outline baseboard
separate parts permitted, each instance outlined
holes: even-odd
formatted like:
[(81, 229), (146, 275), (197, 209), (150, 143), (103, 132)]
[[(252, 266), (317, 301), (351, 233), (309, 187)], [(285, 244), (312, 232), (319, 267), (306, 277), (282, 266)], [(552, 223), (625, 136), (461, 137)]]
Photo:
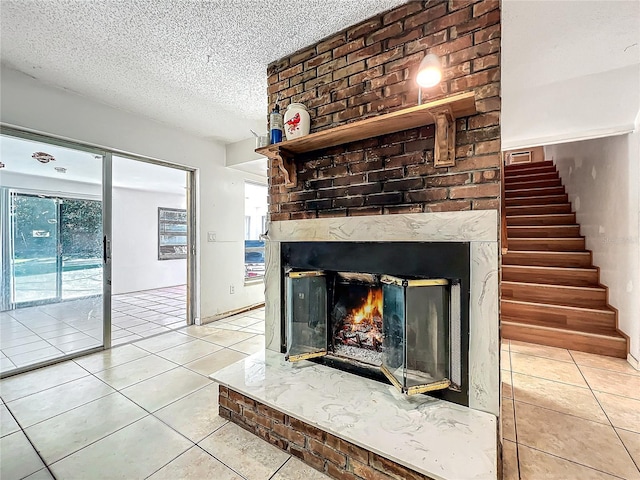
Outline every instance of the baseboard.
[(640, 361), (634, 357), (629, 353), (628, 352), (627, 358), (627, 362), (635, 369), (640, 371)]
[(214, 315), (215, 316), (210, 316), (202, 319), (201, 325), (204, 325), (228, 317), (266, 306), (264, 302), (253, 304), (248, 306), (233, 310)]

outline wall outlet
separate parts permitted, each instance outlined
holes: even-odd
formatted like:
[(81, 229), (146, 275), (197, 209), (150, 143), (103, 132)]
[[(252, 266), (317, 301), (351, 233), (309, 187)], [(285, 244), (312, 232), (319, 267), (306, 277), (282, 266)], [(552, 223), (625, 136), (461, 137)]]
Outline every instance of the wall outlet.
[(230, 294), (234, 294), (235, 292), (235, 287), (234, 285), (230, 285)]
[(207, 235), (207, 241), (210, 242), (215, 242), (216, 240), (216, 233), (214, 232), (208, 232)]

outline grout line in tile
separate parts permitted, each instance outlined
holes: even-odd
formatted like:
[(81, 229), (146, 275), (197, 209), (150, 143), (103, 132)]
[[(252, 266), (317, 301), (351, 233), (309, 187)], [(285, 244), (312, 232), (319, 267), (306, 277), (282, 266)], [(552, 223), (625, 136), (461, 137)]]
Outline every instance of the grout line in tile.
[[(116, 433), (123, 429), (128, 427), (152, 415), (148, 414), (142, 417), (131, 422), (95, 440), (60, 458), (50, 464), (44, 464), (48, 466), (53, 465), (59, 462), (72, 455)], [(127, 400), (129, 400), (126, 396)], [(54, 475), (54, 479), (56, 478)]]
[[(224, 427), (230, 424), (234, 425), (240, 428), (238, 424), (228, 421), (226, 423), (217, 428), (212, 432), (197, 443), (196, 445), (200, 448), (206, 453), (231, 470), (242, 478), (247, 480), (247, 477), (236, 470), (226, 463), (221, 459), (212, 454), (202, 447), (200, 445), (204, 440), (212, 436), (218, 431)], [(267, 441), (256, 435), (256, 439), (257, 438), (264, 441), (268, 443)]]
[(615, 474), (598, 469), (570, 459), (563, 457), (554, 454), (526, 444), (521, 444), (524, 446), (531, 449), (562, 460), (587, 468), (596, 472), (603, 473), (610, 476), (624, 480), (628, 480)]
[[(636, 461), (626, 445), (620, 436), (616, 428), (613, 424), (610, 418), (608, 413), (602, 405), (598, 397), (594, 392), (600, 390), (593, 390), (591, 386), (587, 381), (582, 371), (578, 366), (580, 372), (583, 377), (589, 386), (590, 391), (607, 419), (609, 423), (615, 434), (630, 458), (638, 470), (640, 471), (640, 465)], [(624, 398), (629, 398), (627, 397), (621, 397)], [(601, 392), (606, 394), (606, 392)]]
[(557, 362), (573, 364), (576, 365), (574, 360), (562, 360), (555, 358), (551, 358), (547, 356), (538, 355), (531, 353), (527, 353), (518, 351), (510, 350), (510, 353), (527, 356), (527, 357), (531, 357), (540, 358), (548, 360)]
[[(24, 428), (18, 420), (13, 413), (8, 407), (8, 405), (4, 404), (7, 410), (20, 429), (20, 431), (25, 437), (31, 446), (33, 450), (40, 459), (42, 463), (45, 467), (54, 480), (56, 478), (46, 462), (40, 453), (35, 447), (32, 441), (27, 434)], [(41, 470), (40, 468), (34, 472), (30, 473), (29, 475)]]
[[(521, 375), (527, 376), (540, 379), (557, 383), (565, 385), (572, 386), (577, 388), (588, 389), (590, 388), (585, 379), (585, 383), (587, 383), (587, 386), (582, 386), (569, 383), (560, 381), (537, 375), (534, 375), (530, 373), (525, 373), (518, 371), (514, 371), (512, 368), (511, 372), (516, 374)], [(567, 363), (569, 362), (564, 362)]]
[(519, 480), (521, 478), (520, 469), (520, 462), (518, 444), (519, 446), (518, 437), (518, 433), (516, 412), (515, 397), (515, 391), (513, 379), (513, 368), (511, 355), (510, 340), (509, 341), (509, 348), (508, 352), (509, 358), (509, 372), (511, 384), (511, 399), (513, 410), (513, 417), (515, 438), (516, 450), (516, 457), (517, 475)]
[(292, 456), (290, 455), (283, 463), (269, 478), (269, 480), (273, 479), (281, 469), (283, 469), (286, 464), (291, 460)]

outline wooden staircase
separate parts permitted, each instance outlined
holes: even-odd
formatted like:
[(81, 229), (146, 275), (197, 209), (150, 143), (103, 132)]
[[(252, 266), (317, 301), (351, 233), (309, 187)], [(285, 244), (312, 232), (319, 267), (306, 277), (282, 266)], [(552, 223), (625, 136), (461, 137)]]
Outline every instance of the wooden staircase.
[(555, 165), (551, 162), (505, 166), (504, 172), (504, 206), (507, 230), (508, 249), (502, 258), (501, 302), (501, 331), (504, 338), (618, 357), (626, 358), (628, 338), (617, 330), (617, 312), (607, 304), (607, 288), (599, 283), (599, 269), (593, 266), (591, 252), (585, 249), (585, 243)]

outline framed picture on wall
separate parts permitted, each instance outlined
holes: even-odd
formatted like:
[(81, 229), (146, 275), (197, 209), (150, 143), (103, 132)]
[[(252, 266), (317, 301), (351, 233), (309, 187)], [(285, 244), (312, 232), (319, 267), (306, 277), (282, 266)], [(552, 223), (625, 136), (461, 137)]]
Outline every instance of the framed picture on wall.
[(158, 260), (184, 259), (187, 258), (187, 212), (183, 209), (178, 209), (159, 207), (158, 210)]

